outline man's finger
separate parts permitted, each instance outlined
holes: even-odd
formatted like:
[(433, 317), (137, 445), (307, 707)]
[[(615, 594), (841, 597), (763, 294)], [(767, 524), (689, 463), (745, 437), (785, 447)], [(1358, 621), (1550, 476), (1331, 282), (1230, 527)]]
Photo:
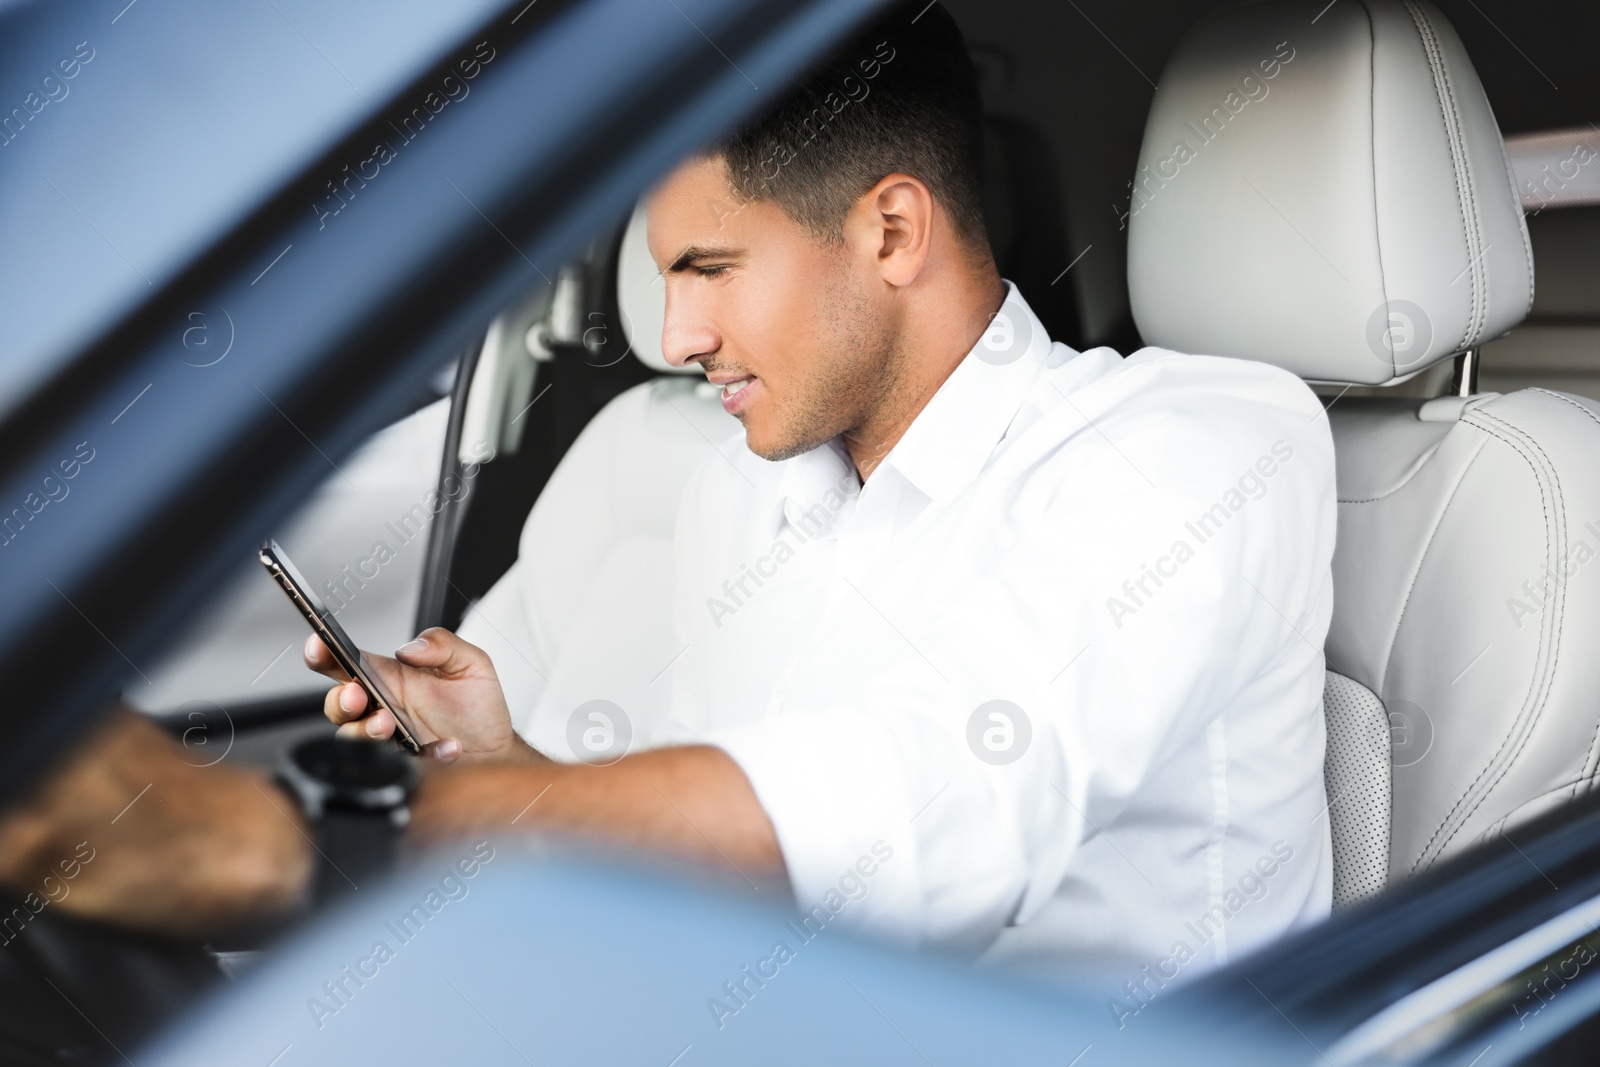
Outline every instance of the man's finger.
[(462, 749), (460, 742), (454, 738), (444, 738), (422, 746), (422, 755), (444, 762), (453, 762), (460, 757)]
[(333, 723), (340, 724), (354, 721), (362, 717), (369, 710), (365, 691), (354, 682), (332, 687), (325, 696), (324, 705), (325, 716)]
[(339, 696), (342, 686), (336, 686), (329, 689), (325, 695), (324, 702), (324, 716), (332, 723), (341, 724), (349, 720), (349, 716), (342, 708), (339, 701)]
[(368, 739), (365, 730), (365, 724), (358, 722), (342, 724), (335, 732), (335, 736), (343, 740), (362, 741)]
[(336, 681), (347, 682), (351, 680), (349, 675), (340, 666), (319, 636), (313, 632), (307, 639), (303, 647), (303, 658), (307, 667)]
[(395, 720), (389, 711), (381, 709), (371, 715), (356, 721), (344, 723), (336, 732), (337, 737), (352, 740), (386, 740), (395, 733)]

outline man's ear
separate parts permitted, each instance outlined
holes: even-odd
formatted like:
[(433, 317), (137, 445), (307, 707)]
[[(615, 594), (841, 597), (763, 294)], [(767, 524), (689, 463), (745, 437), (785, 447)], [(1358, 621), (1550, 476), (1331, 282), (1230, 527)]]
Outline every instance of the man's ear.
[(847, 235), (860, 240), (850, 242), (873, 256), (874, 266), (885, 282), (898, 287), (910, 285), (919, 277), (928, 262), (933, 235), (936, 208), (932, 193), (920, 179), (901, 173), (893, 173), (882, 179), (860, 199), (846, 226), (857, 232)]

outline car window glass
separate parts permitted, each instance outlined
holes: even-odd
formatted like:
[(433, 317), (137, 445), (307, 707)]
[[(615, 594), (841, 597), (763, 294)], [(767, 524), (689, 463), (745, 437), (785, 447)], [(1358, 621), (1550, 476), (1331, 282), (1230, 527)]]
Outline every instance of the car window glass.
[[(410, 638), (419, 589), (450, 400), (440, 398), (373, 436), (359, 451), (337, 465), (296, 516), (272, 533), (352, 636), (365, 648), (387, 652)], [(143, 679), (135, 677), (123, 694), (132, 705), (155, 713), (172, 712), (196, 701), (235, 704), (314, 693), (327, 684), (303, 665), (300, 652), (308, 627), (252, 555), (240, 560), (231, 578), (199, 613), (187, 636)]]

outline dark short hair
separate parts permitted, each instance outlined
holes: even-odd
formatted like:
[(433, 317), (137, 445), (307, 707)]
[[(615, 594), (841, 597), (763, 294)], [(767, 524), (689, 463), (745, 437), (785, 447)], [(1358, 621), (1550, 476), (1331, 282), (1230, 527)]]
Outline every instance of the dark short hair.
[(811, 234), (834, 241), (842, 238), (842, 222), (858, 199), (889, 173), (902, 172), (924, 181), (969, 250), (990, 256), (981, 187), (982, 112), (975, 73), (960, 28), (938, 2), (895, 3), (814, 64), (782, 100), (709, 151), (725, 161), (731, 188), (743, 200), (772, 200)]

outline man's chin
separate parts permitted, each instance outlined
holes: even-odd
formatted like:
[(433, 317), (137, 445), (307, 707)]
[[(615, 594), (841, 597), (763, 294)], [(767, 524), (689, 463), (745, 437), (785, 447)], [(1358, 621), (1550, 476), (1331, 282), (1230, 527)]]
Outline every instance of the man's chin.
[(765, 460), (772, 462), (778, 462), (791, 458), (799, 453), (790, 443), (759, 438), (747, 430), (746, 438), (747, 446), (751, 452)]
[(813, 442), (775, 433), (760, 420), (751, 418), (747, 413), (741, 413), (737, 416), (745, 425), (747, 446), (751, 452), (770, 462), (780, 462), (810, 451), (822, 442)]

